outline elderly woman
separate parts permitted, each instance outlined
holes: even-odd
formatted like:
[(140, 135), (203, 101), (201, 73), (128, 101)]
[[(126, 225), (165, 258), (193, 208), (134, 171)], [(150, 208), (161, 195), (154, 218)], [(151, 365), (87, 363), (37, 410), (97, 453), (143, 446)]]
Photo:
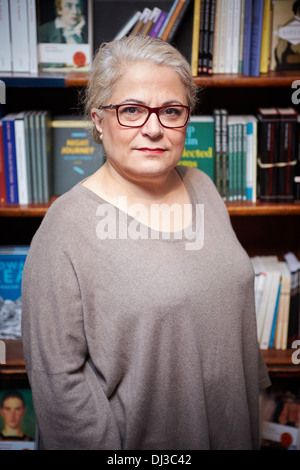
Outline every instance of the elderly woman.
[(96, 56), (86, 95), (86, 111), (92, 117), (94, 138), (105, 147), (106, 161), (97, 172), (78, 184), (58, 199), (50, 208), (33, 240), (23, 273), (23, 337), (26, 365), (32, 389), (42, 449), (157, 449), (258, 449), (258, 392), (270, 383), (258, 349), (254, 303), (254, 280), (251, 262), (234, 234), (226, 208), (211, 180), (200, 170), (177, 166), (184, 148), (187, 122), (196, 100), (196, 91), (189, 65), (176, 49), (159, 39), (129, 37), (101, 46)]

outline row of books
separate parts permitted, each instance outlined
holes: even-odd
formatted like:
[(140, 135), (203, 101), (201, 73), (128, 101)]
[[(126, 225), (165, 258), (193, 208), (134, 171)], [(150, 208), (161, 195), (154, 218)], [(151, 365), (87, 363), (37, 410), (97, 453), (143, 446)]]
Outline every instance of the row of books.
[(71, 18), (67, 16), (69, 10), (61, 8), (60, 3), (52, 0), (0, 0), (0, 72), (10, 72), (30, 74), (36, 74), (41, 70), (88, 70), (92, 55), (92, 0), (84, 0), (76, 3), (76, 11)]
[(293, 342), (300, 339), (300, 262), (295, 253), (289, 252), (284, 255), (284, 261), (280, 261), (277, 256), (255, 256), (251, 258), (255, 274), (255, 299), (257, 319), (257, 331), (260, 348), (264, 350), (271, 348), (282, 350), (293, 347)]
[(0, 204), (18, 204), (47, 203), (52, 195), (60, 196), (82, 179), (90, 175), (103, 164), (105, 159), (102, 146), (95, 144), (90, 134), (91, 122), (80, 116), (56, 116), (52, 118), (48, 110), (40, 111), (34, 110), (7, 114), (0, 122)]
[(259, 108), (256, 115), (230, 115), (226, 109), (215, 109), (213, 115), (197, 116), (192, 116), (188, 125), (184, 151), (179, 164), (196, 167), (206, 172), (213, 180), (222, 198), (227, 202), (242, 201), (250, 201), (255, 203), (258, 198), (263, 202), (292, 202), (296, 199), (300, 199), (300, 117), (294, 108)]
[(300, 24), (297, 13), (294, 9), (295, 0), (194, 0), (194, 8), (191, 64), (193, 75), (220, 73), (235, 74), (239, 73), (244, 75), (258, 76), (269, 71), (282, 70), (300, 69), (300, 60), (297, 48), (300, 34)]

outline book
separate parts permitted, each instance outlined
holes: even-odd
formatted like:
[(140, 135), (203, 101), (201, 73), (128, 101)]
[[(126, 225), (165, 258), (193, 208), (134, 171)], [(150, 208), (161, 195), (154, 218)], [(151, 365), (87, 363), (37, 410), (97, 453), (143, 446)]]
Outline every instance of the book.
[(264, 0), (263, 20), (262, 27), (261, 49), (260, 66), (260, 73), (267, 73), (269, 70), (269, 58), (270, 40), (271, 18), (271, 0)]
[(176, 5), (170, 17), (166, 21), (167, 23), (164, 29), (164, 30), (160, 36), (163, 40), (168, 41), (169, 41), (169, 37), (172, 29), (179, 16), (181, 11), (185, 4), (185, 3), (190, 0), (178, 0), (178, 2), (176, 2)]
[(295, 171), (297, 160), (297, 119), (298, 113), (294, 108), (290, 107), (286, 108), (277, 108), (280, 118), (280, 133), (279, 140), (280, 144), (277, 167), (277, 184), (278, 202), (285, 203), (293, 202), (294, 198), (294, 183)]
[(181, 159), (178, 164), (197, 168), (203, 171), (214, 181), (215, 174), (214, 161), (214, 141), (215, 137), (214, 124), (214, 119), (212, 115), (204, 115), (202, 116), (192, 116), (187, 126), (187, 130), (184, 150)]
[(139, 21), (140, 18), (142, 13), (141, 11), (135, 11), (131, 17), (128, 20), (122, 27), (118, 32), (113, 39), (113, 40), (117, 40), (120, 39), (130, 33), (130, 32), (138, 21)]
[(257, 118), (253, 115), (242, 115), (246, 122), (247, 135), (246, 138), (246, 194), (246, 200), (252, 201), (254, 203), (256, 202), (257, 188)]
[(10, 245), (8, 246), (0, 246), (0, 297), (4, 300), (10, 300), (17, 301), (21, 296), (21, 285), (23, 269), (28, 252), (29, 246)]
[(227, 0), (226, 21), (226, 32), (225, 39), (226, 43), (225, 62), (225, 73), (229, 74), (232, 73), (232, 51), (233, 37), (234, 17), (233, 12), (234, 4), (234, 0)]
[(228, 0), (222, 0), (221, 2), (222, 6), (221, 11), (221, 17), (220, 34), (219, 32), (220, 40), (220, 47), (219, 58), (218, 73), (225, 73), (226, 55), (226, 42), (227, 20), (227, 16)]
[(4, 153), (3, 132), (3, 127), (2, 120), (0, 120), (0, 204), (2, 204), (6, 203), (6, 189), (5, 170), (5, 160)]
[(241, 7), (240, 13), (240, 17), (239, 42), (239, 46), (238, 65), (238, 73), (241, 74), (243, 73), (243, 58), (244, 38), (244, 32), (245, 12), (245, 0), (241, 0), (241, 4), (240, 9)]
[(291, 286), (290, 305), (289, 318), (287, 338), (287, 347), (290, 348), (294, 340), (300, 339), (300, 331), (299, 333), (300, 321), (299, 317), (300, 309), (300, 263), (294, 252), (289, 252), (284, 255), (284, 260), (286, 261), (289, 270), (291, 274)]
[(215, 128), (214, 142), (215, 150), (215, 172), (214, 179), (216, 187), (220, 195), (222, 195), (221, 176), (222, 171), (221, 150), (221, 114), (220, 109), (214, 109), (213, 112)]
[(32, 74), (38, 74), (38, 63), (37, 40), (37, 19), (36, 4), (36, 0), (27, 0), (28, 26), (28, 41), (29, 47), (28, 45), (29, 57), (29, 72)]
[(175, 9), (177, 5), (179, 2), (179, 0), (174, 0), (170, 9), (164, 22), (158, 35), (158, 37), (162, 37), (163, 34)]
[(300, 405), (300, 401), (299, 388), (291, 383), (288, 387), (280, 384), (276, 384), (266, 390), (264, 395), (262, 407), (263, 413), (263, 419), (261, 437), (261, 449), (266, 450), (300, 450), (300, 431), (299, 427)]
[(279, 138), (280, 134), (279, 130), (280, 124), (280, 116), (277, 108), (259, 108), (257, 116), (258, 122), (258, 191), (261, 202), (277, 202), (277, 167), (279, 148)]
[[(38, 446), (38, 433), (33, 404), (32, 393), (31, 388), (5, 388), (0, 391), (0, 401), (2, 412), (0, 415), (0, 451), (9, 450), (37, 450)], [(7, 410), (9, 410), (9, 414), (14, 416), (14, 431), (20, 430), (20, 436), (17, 437), (12, 434), (10, 430), (10, 422), (7, 418), (8, 415)]]
[(202, 74), (203, 60), (203, 53), (204, 31), (205, 11), (207, 3), (206, 0), (201, 0), (200, 9), (200, 15), (199, 36), (198, 57), (198, 74)]
[(300, 42), (300, 32), (299, 9), (297, 11), (297, 5), (294, 0), (273, 0), (273, 15), (272, 30), (271, 53), (271, 59), (270, 70), (300, 70), (300, 56), (299, 52)]
[[(92, 8), (93, 4), (92, 0), (81, 0), (76, 11), (76, 16), (70, 21), (61, 16), (62, 12), (56, 11), (55, 4), (52, 0), (37, 0), (37, 14), (38, 22), (37, 26), (38, 48), (38, 55), (39, 69), (49, 71), (88, 71), (91, 64), (93, 53), (93, 31)], [(68, 27), (64, 26), (67, 22)]]
[(252, 4), (253, 0), (245, 0), (244, 28), (243, 49), (243, 64), (242, 73), (247, 76), (250, 75), (250, 53), (251, 49), (252, 21)]
[(52, 194), (52, 182), (51, 159), (52, 140), (51, 137), (51, 118), (49, 110), (44, 110), (39, 113), (40, 127), (40, 153), (41, 157), (42, 181), (42, 196), (41, 198), (43, 203), (49, 202), (50, 197)]
[(221, 115), (221, 184), (222, 190), (221, 194), (224, 201), (229, 201), (229, 166), (228, 143), (228, 111), (222, 107), (220, 111)]
[(258, 316), (258, 312), (259, 312), (263, 296), (265, 285), (267, 273), (265, 271), (265, 267), (262, 261), (260, 256), (255, 256), (250, 258), (251, 262), (253, 266), (255, 277), (254, 287), (255, 297), (255, 306), (256, 316)]
[(12, 69), (11, 43), (10, 36), (10, 25), (9, 4), (9, 0), (0, 0), (0, 42), (1, 46), (0, 51), (0, 72), (10, 72)]
[(233, 6), (233, 10), (232, 14), (233, 18), (232, 43), (231, 73), (237, 74), (239, 70), (239, 56), (240, 34), (240, 29), (241, 7), (241, 0), (234, 0)]
[(291, 286), (291, 274), (285, 261), (279, 261), (279, 265), (281, 273), (281, 287), (279, 300), (277, 320), (275, 335), (275, 340), (274, 345), (275, 349), (280, 350), (287, 350), (287, 340), (288, 322), (290, 302)]
[(252, 18), (251, 35), (250, 58), (250, 75), (255, 76), (259, 76), (260, 70), (261, 47), (262, 33), (263, 16), (264, 4), (264, 0), (253, 0), (252, 9)]
[(27, 0), (10, 0), (9, 6), (10, 10), (10, 20), (12, 60), (12, 72), (22, 72), (29, 73), (29, 52), (28, 48), (29, 42), (28, 21), (27, 12)]
[(149, 19), (152, 12), (151, 8), (145, 7), (142, 12), (139, 18), (139, 19), (133, 28), (130, 34), (134, 35), (138, 35), (140, 34), (147, 23)]
[(17, 172), (18, 190), (18, 194), (19, 204), (29, 204), (29, 195), (28, 186), (26, 153), (25, 134), (24, 113), (20, 111), (15, 117), (14, 123), (15, 129), (15, 135), (16, 157)]
[(27, 136), (30, 150), (30, 171), (31, 177), (32, 199), (32, 203), (39, 203), (40, 201), (39, 185), (38, 178), (38, 152), (36, 134), (36, 117), (37, 111), (28, 111), (28, 132)]
[(205, 2), (204, 11), (203, 35), (202, 56), (202, 68), (201, 70), (202, 74), (208, 74), (208, 62), (209, 46), (209, 42), (210, 20), (210, 0), (202, 0)]
[(216, 0), (215, 13), (214, 35), (213, 36), (213, 54), (212, 73), (219, 73), (220, 51), (221, 43), (220, 38), (221, 40), (220, 30), (221, 30), (222, 8), (222, 4), (223, 3), (218, 0)]
[(149, 34), (150, 37), (157, 37), (159, 34), (167, 17), (167, 12), (163, 11), (161, 11), (159, 16), (153, 26)]
[(52, 151), (53, 173), (53, 195), (60, 195), (64, 193), (80, 181), (89, 176), (98, 169), (104, 163), (105, 159), (104, 153), (102, 145), (96, 144), (93, 140), (90, 134), (91, 122), (79, 116), (56, 116), (51, 120), (52, 136)]
[(155, 23), (158, 19), (160, 15), (161, 11), (161, 9), (157, 7), (154, 7), (153, 10), (152, 10), (148, 20), (141, 31), (140, 34), (145, 35), (149, 35)]
[(5, 168), (6, 194), (7, 203), (12, 203), (17, 204), (19, 201), (18, 192), (17, 169), (16, 155), (15, 138), (15, 131), (14, 122), (16, 113), (10, 113), (2, 118), (3, 136), (4, 154)]
[(295, 200), (299, 201), (300, 199), (300, 114), (298, 114), (297, 119), (297, 136), (296, 140), (297, 152), (297, 162), (295, 167), (294, 186), (294, 190)]
[(193, 26), (192, 37), (192, 44), (191, 65), (192, 75), (197, 77), (198, 73), (198, 63), (199, 47), (200, 25), (200, 18), (201, 0), (194, 0)]
[(176, 34), (189, 7), (192, 0), (184, 0), (183, 6), (182, 7), (172, 27), (166, 40), (166, 41), (170, 43), (173, 41)]

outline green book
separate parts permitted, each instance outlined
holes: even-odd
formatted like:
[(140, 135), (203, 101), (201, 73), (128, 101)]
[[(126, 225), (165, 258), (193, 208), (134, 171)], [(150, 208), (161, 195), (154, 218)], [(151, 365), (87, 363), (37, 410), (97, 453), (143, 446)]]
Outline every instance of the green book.
[(51, 123), (52, 131), (53, 194), (59, 196), (67, 191), (80, 181), (83, 180), (99, 169), (105, 160), (103, 146), (94, 142), (91, 135), (91, 122), (80, 116), (59, 116), (53, 118)]
[(178, 164), (181, 165), (189, 166), (200, 169), (208, 175), (215, 182), (215, 167), (214, 163), (215, 161), (214, 157), (215, 141), (215, 125), (213, 115), (204, 115), (202, 116), (192, 116), (187, 126), (185, 145), (182, 157)]

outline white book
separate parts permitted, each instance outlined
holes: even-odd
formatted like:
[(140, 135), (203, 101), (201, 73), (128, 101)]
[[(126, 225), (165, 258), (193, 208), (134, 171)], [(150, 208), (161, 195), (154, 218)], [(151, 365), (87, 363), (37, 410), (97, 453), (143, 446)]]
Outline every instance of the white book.
[(27, 0), (10, 0), (10, 21), (11, 33), (12, 55), (12, 72), (22, 72), (29, 73), (29, 68), (28, 28), (27, 11)]
[(228, 0), (221, 0), (222, 5), (221, 12), (221, 19), (220, 32), (219, 37), (220, 35), (220, 41), (221, 45), (220, 46), (219, 59), (218, 72), (221, 73), (225, 73), (225, 69), (226, 49), (226, 36), (227, 20), (227, 16)]
[(258, 316), (258, 314), (262, 300), (265, 286), (266, 279), (267, 273), (263, 270), (265, 269), (260, 256), (256, 256), (251, 258), (251, 260), (253, 267), (255, 275), (255, 282), (254, 286), (255, 294), (255, 304), (256, 316)]
[(226, 40), (226, 52), (225, 69), (225, 73), (230, 74), (232, 73), (232, 41), (233, 35), (234, 19), (233, 14), (234, 0), (228, 0), (227, 12), (226, 33), (225, 42)]
[(114, 40), (118, 40), (127, 35), (140, 18), (142, 13), (140, 12), (142, 11), (138, 11), (133, 14), (133, 15), (124, 25), (119, 31), (114, 38)]
[(240, 33), (240, 27), (241, 5), (241, 0), (234, 0), (233, 5), (233, 11), (232, 15), (233, 17), (232, 40), (232, 53), (231, 51), (232, 56), (231, 73), (237, 74), (238, 73), (239, 61), (239, 55)]
[(10, 72), (12, 69), (11, 42), (10, 35), (9, 4), (7, 0), (0, 0), (0, 72)]
[(288, 324), (290, 303), (291, 281), (291, 274), (285, 261), (280, 261), (279, 265), (281, 272), (281, 288), (279, 301), (278, 312), (278, 318), (276, 327), (275, 340), (275, 349), (282, 350), (287, 349), (287, 340)]
[(259, 343), (262, 350), (265, 350), (269, 348), (272, 328), (276, 304), (281, 277), (281, 273), (277, 256), (263, 256), (262, 258), (267, 274), (271, 281), (269, 285), (268, 297), (267, 302), (264, 321), (260, 339)]
[(247, 124), (247, 146), (246, 169), (246, 190), (247, 200), (251, 200), (255, 204), (257, 197), (257, 122), (257, 118), (253, 115), (241, 115), (246, 120)]
[(33, 74), (38, 74), (38, 59), (37, 36), (37, 21), (36, 4), (36, 0), (27, 0), (28, 22), (28, 30), (29, 52), (29, 72)]
[(29, 202), (28, 186), (27, 169), (27, 162), (26, 151), (25, 138), (24, 113), (18, 113), (15, 118), (14, 124), (15, 130), (16, 161), (17, 167), (18, 195), (19, 193), (19, 204), (28, 204)]

